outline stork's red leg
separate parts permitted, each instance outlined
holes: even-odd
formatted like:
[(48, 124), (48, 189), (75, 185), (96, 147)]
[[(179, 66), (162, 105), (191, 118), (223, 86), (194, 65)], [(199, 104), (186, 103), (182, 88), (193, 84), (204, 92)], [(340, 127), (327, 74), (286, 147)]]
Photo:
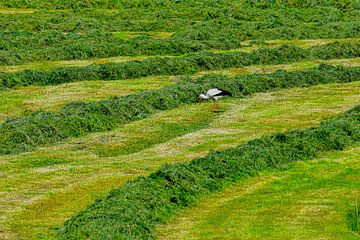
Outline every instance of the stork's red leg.
[(215, 102), (215, 108), (216, 110), (214, 111), (218, 112), (218, 103), (216, 99)]

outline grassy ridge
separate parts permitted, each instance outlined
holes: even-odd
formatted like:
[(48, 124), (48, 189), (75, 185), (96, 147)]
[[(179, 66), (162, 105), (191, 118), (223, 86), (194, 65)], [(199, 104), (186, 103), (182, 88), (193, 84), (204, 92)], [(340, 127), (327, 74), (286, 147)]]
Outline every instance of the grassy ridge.
[[(97, 198), (106, 196), (111, 189), (116, 188), (123, 184), (124, 180), (141, 175), (147, 175), (156, 170), (165, 163), (187, 162), (197, 158), (206, 156), (210, 149), (222, 150), (239, 145), (260, 137), (297, 128), (307, 128), (319, 125), (321, 121), (332, 118), (360, 104), (360, 83), (356, 82), (346, 83), (325, 84), (302, 88), (281, 89), (269, 92), (256, 94), (250, 97), (238, 99), (222, 99), (220, 103), (220, 115), (209, 112), (213, 105), (211, 101), (204, 103), (201, 111), (197, 111), (197, 104), (189, 104), (167, 111), (158, 112), (145, 119), (127, 124), (106, 132), (100, 132), (76, 138), (72, 138), (51, 146), (41, 147), (29, 153), (0, 156), (1, 167), (6, 177), (0, 183), (0, 188), (12, 187), (0, 201), (0, 212), (9, 217), (7, 222), (11, 224), (12, 231), (18, 234), (18, 238), (45, 238), (56, 230), (55, 226), (60, 226), (69, 218), (83, 210)], [(153, 145), (137, 153), (112, 157), (100, 157), (97, 151), (121, 149), (124, 143), (153, 133), (153, 124), (161, 131), (161, 123), (178, 122), (195, 124), (205, 118), (210, 124), (205, 128), (168, 141), (164, 143)], [(26, 208), (14, 217), (12, 214), (18, 206), (18, 201), (25, 202)], [(108, 182), (107, 187), (103, 186), (98, 182)], [(108, 181), (109, 176), (116, 181)], [(21, 194), (30, 191), (31, 195)], [(63, 161), (67, 163), (50, 164)], [(34, 202), (30, 200), (34, 198), (39, 199)]]
[[(123, 29), (118, 29), (119, 33), (103, 32), (98, 30), (94, 30), (83, 33), (74, 32), (66, 33), (59, 31), (42, 31), (38, 32), (16, 31), (10, 31), (0, 32), (0, 65), (16, 65), (32, 61), (51, 60), (64, 60), (98, 58), (121, 56), (158, 55), (180, 55), (192, 52), (214, 49), (224, 50), (238, 48), (242, 47), (242, 41), (252, 39), (262, 40), (279, 39), (307, 39), (330, 38), (344, 38), (359, 37), (359, 30), (360, 26), (359, 21), (343, 22), (318, 23), (310, 24), (297, 22), (281, 23), (230, 23), (225, 24), (221, 21), (217, 22), (205, 22), (174, 33), (170, 38), (171, 32), (164, 38), (159, 38), (150, 36), (146, 36), (146, 33), (141, 33), (136, 37), (126, 39), (126, 33), (122, 33)], [(242, 28), (237, 26), (241, 24)]]
[[(133, 8), (106, 10), (99, 9), (50, 11), (44, 11), (38, 10), (29, 14), (24, 14), (0, 15), (0, 31), (47, 31), (49, 30), (63, 32), (87, 32), (91, 31), (95, 28), (100, 31), (109, 32), (129, 31), (133, 32), (142, 31), (148, 32), (153, 31), (157, 32), (162, 31), (173, 32), (186, 31), (186, 28), (192, 28), (211, 21), (217, 23), (222, 22), (223, 26), (233, 26), (237, 25), (243, 30), (248, 29), (248, 26), (262, 26), (267, 23), (272, 25), (276, 28), (293, 23), (297, 23), (301, 26), (307, 26), (303, 23), (318, 23), (327, 24), (333, 22), (343, 23), (350, 22), (355, 22), (359, 18), (358, 13), (360, 9), (341, 10), (334, 8), (315, 8), (297, 9), (287, 8), (283, 9), (273, 8), (269, 9), (247, 8), (235, 5), (231, 6), (222, 5), (218, 6), (205, 5), (205, 1), (202, 1), (192, 6), (176, 5), (176, 10), (172, 7), (153, 8), (151, 12), (148, 8)], [(281, 18), (282, 25), (278, 22)]]
[(360, 8), (360, 2), (357, 0), (343, 0), (339, 1), (333, 0), (322, 0), (314, 2), (315, 1), (307, 0), (281, 0), (277, 1), (257, 0), (245, 0), (246, 4), (251, 6), (254, 7), (266, 8), (273, 7), (288, 7), (303, 8), (316, 7), (325, 6), (330, 7), (328, 6), (334, 7), (339, 9)]
[(121, 124), (144, 118), (158, 110), (165, 110), (174, 108), (184, 104), (197, 102), (199, 94), (213, 87), (220, 87), (232, 92), (234, 96), (240, 97), (252, 94), (258, 92), (264, 92), (272, 89), (316, 85), (314, 84), (359, 81), (360, 68), (352, 68), (334, 67), (322, 65), (320, 67), (303, 71), (298, 71), (290, 72), (280, 71), (270, 74), (255, 74), (230, 78), (224, 76), (202, 77), (195, 81), (183, 81), (173, 85), (165, 87), (159, 90), (149, 91), (118, 98), (96, 102), (84, 103), (76, 103), (67, 105), (61, 110), (57, 112), (45, 112), (41, 111), (19, 118), (9, 119), (0, 125), (0, 154), (6, 154), (24, 151), (28, 151), (40, 145), (56, 142), (69, 137), (76, 137), (88, 133), (109, 130)]
[(22, 87), (9, 91), (4, 91), (0, 92), (0, 122), (3, 122), (7, 118), (12, 117), (16, 117), (27, 114), (41, 109), (47, 111), (58, 111), (65, 105), (72, 102), (84, 101), (86, 102), (107, 99), (113, 96), (124, 96), (148, 90), (153, 90), (158, 89), (167, 85), (173, 84), (176, 80), (171, 77), (156, 76), (154, 77), (126, 80), (112, 81), (84, 81), (52, 86), (34, 86)]
[[(181, 6), (191, 7), (196, 4), (192, 1), (188, 1), (176, 2), (168, 0), (130, 0), (122, 1), (110, 0), (106, 1), (100, 0), (94, 0), (82, 1), (78, 0), (74, 1), (70, 0), (56, 0), (49, 2), (45, 2), (41, 0), (24, 1), (20, 0), (0, 0), (0, 7), (5, 8), (17, 8), (62, 9), (92, 8), (107, 8), (111, 9), (118, 8), (130, 8), (134, 7), (151, 8), (165, 7), (170, 6), (174, 7)], [(305, 8), (322, 6), (329, 7), (333, 7), (341, 9), (354, 8), (360, 8), (358, 0), (343, 0), (339, 1), (331, 0), (321, 0), (314, 3), (313, 1), (289, 0), (274, 1), (258, 0), (251, 0), (235, 1), (229, 0), (215, 1), (205, 0), (202, 6), (221, 6), (226, 4), (230, 4), (232, 5), (237, 4), (243, 7), (247, 6), (263, 8), (268, 7), (290, 7)]]
[(341, 58), (360, 57), (360, 43), (335, 42), (330, 44), (304, 49), (290, 45), (286, 45), (273, 49), (262, 49), (256, 50), (250, 53), (240, 52), (231, 52), (219, 53), (203, 52), (190, 54), (186, 56), (178, 58), (171, 57), (146, 59), (142, 61), (134, 61), (119, 63), (111, 63), (92, 65), (81, 67), (64, 67), (54, 68), (50, 70), (29, 70), (13, 73), (0, 73), (0, 86), (4, 88), (10, 88), (18, 86), (39, 85), (50, 85), (83, 80), (106, 80), (136, 78), (154, 75), (171, 75), (192, 74), (204, 70), (211, 70), (260, 64), (276, 64), (305, 60)]
[[(195, 51), (214, 49), (231, 49), (241, 47), (241, 40), (250, 40), (326, 38), (338, 38), (359, 37), (359, 23), (360, 9), (353, 8), (346, 10), (341, 10), (334, 7), (324, 7), (302, 9), (292, 8), (268, 8), (264, 9), (252, 8), (244, 8), (243, 4), (228, 0), (220, 2), (208, 1), (195, 2), (191, 1), (176, 3), (164, 2), (144, 7), (140, 5), (128, 6), (124, 9), (106, 10), (49, 11), (42, 11), (31, 14), (0, 15), (0, 65), (11, 65), (34, 61), (49, 60), (82, 59), (119, 56), (129, 56), (167, 54), (179, 55)], [(162, 38), (149, 32), (167, 32)]]
[(194, 160), (189, 163), (180, 163), (172, 165), (165, 165), (159, 170), (147, 177), (141, 177), (127, 183), (121, 187), (112, 191), (106, 198), (100, 199), (86, 210), (66, 222), (60, 232), (62, 237), (66, 239), (80, 238), (101, 239), (107, 238), (126, 239), (155, 239), (155, 224), (163, 222), (177, 210), (194, 202), (199, 196), (222, 189), (226, 186), (245, 177), (255, 175), (258, 171), (269, 168), (275, 168), (282, 164), (294, 161), (311, 159), (321, 152), (332, 150), (340, 150), (360, 140), (360, 107), (356, 107), (351, 111), (331, 120), (324, 122), (318, 127), (281, 133), (251, 141), (247, 144), (223, 151), (210, 153), (207, 157)]
[(348, 211), (347, 217), (348, 223), (349, 228), (354, 232), (358, 234), (360, 234), (360, 208), (358, 202), (359, 201), (356, 201), (355, 206), (352, 210)]
[[(231, 49), (241, 47), (241, 41), (246, 40), (340, 38), (359, 37), (360, 31), (359, 19), (360, 8), (355, 0), (350, 0), (338, 2), (328, 1), (316, 2), (316, 9), (311, 2), (289, 1), (235, 1), (231, 0), (213, 1), (184, 1), (178, 2), (162, 1), (70, 1), (60, 0), (48, 2), (11, 0), (9, 1), (0, 1), (0, 7), (4, 8), (15, 7), (42, 9), (31, 14), (0, 14), (0, 65), (12, 65), (35, 61), (48, 60), (60, 60), (83, 59), (109, 57), (166, 54), (179, 55), (192, 52), (213, 49)], [(161, 37), (151, 34), (150, 32), (167, 32)], [(60, 11), (44, 11), (43, 9), (63, 9)]]
[(254, 239), (273, 240), (275, 235), (277, 239), (335, 239), (358, 240), (360, 236), (349, 230), (346, 213), (351, 209), (351, 214), (355, 217), (356, 200), (359, 196), (360, 191), (360, 141), (341, 151), (331, 151), (323, 153), (310, 161), (300, 161), (287, 164), (277, 169), (262, 171), (256, 176), (238, 182), (220, 192), (201, 197), (193, 206), (183, 209), (167, 223), (157, 226), (157, 237), (162, 240), (192, 240), (199, 239), (204, 240), (219, 239), (226, 240), (235, 239), (250, 240)]

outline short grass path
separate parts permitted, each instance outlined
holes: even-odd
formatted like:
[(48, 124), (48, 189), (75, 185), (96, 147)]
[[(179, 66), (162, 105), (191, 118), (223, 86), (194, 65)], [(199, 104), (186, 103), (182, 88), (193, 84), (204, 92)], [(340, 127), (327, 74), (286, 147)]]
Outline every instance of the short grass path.
[[(196, 104), (158, 113), (149, 118), (129, 124), (109, 132), (91, 134), (85, 137), (70, 140), (57, 145), (40, 148), (33, 152), (0, 157), (0, 164), (2, 181), (0, 183), (0, 206), (2, 218), (0, 222), (2, 229), (0, 236), (16, 236), (27, 239), (51, 236), (57, 230), (53, 227), (60, 226), (67, 219), (86, 207), (98, 197), (102, 196), (115, 187), (134, 177), (147, 174), (159, 168), (162, 164), (186, 161), (206, 155), (210, 149), (219, 150), (237, 145), (266, 134), (297, 128), (304, 128), (316, 125), (321, 121), (345, 111), (360, 103), (360, 82), (344, 84), (334, 84), (284, 90), (268, 93), (256, 94), (252, 98), (221, 100), (220, 107), (223, 112), (216, 114), (208, 111), (212, 103), (204, 104), (202, 111), (198, 111)], [(169, 125), (169, 123), (179, 123), (189, 130), (185, 131), (175, 125)], [(136, 138), (149, 139), (146, 143), (137, 143)], [(156, 134), (153, 140), (154, 125)], [(124, 156), (122, 149), (128, 151)]]
[(262, 172), (257, 176), (240, 182), (222, 192), (202, 198), (196, 206), (186, 208), (173, 219), (169, 224), (158, 227), (159, 240), (169, 239), (173, 240), (182, 239), (190, 240), (221, 239), (292, 239), (296, 240), (305, 239), (359, 239), (359, 235), (349, 230), (346, 221), (346, 215), (349, 210), (354, 208), (356, 200), (360, 198), (360, 144), (343, 151), (336, 151), (325, 153), (317, 159), (310, 161), (292, 163), (285, 166), (280, 169)]
[[(107, 58), (101, 58), (82, 60), (71, 60), (49, 61), (45, 61), (28, 63), (20, 65), (6, 66), (0, 66), (0, 71), (5, 72), (15, 72), (25, 70), (45, 70), (57, 67), (74, 67), (85, 66), (93, 64), (99, 64), (112, 62), (115, 63), (130, 61), (140, 61), (151, 58), (158, 57), (180, 57), (185, 55), (176, 56), (166, 55), (159, 56), (123, 56)], [(276, 48), (282, 45), (287, 44), (291, 44), (300, 47), (305, 48), (309, 48), (313, 46), (323, 45), (335, 42), (358, 42), (360, 38), (347, 38), (343, 39), (323, 39), (301, 40), (274, 40), (264, 41), (259, 44), (253, 43), (250, 41), (244, 41), (242, 48), (233, 49), (229, 50), (212, 50), (212, 52), (220, 53), (221, 52), (251, 52), (258, 49), (263, 47), (270, 48)]]

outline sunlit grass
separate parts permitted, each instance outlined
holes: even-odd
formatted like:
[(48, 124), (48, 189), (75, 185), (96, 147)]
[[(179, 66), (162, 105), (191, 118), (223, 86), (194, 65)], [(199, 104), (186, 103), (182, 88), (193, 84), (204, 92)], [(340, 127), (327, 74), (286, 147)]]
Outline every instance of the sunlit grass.
[(136, 93), (147, 90), (158, 89), (176, 81), (176, 77), (162, 76), (157, 76), (153, 77), (149, 77), (129, 80), (107, 81), (82, 81), (52, 86), (35, 86), (23, 87), (13, 90), (0, 92), (0, 122), (9, 117), (18, 116), (27, 112), (35, 111), (41, 109), (51, 111), (58, 110), (66, 104), (75, 101), (91, 101), (105, 99), (114, 96), (123, 96)]
[(120, 32), (113, 32), (113, 34), (123, 39), (128, 40), (135, 37), (144, 36), (150, 37), (156, 39), (167, 39), (171, 37), (175, 32), (156, 32), (152, 31), (142, 32), (135, 32), (124, 31)]
[[(205, 103), (201, 111), (197, 111), (197, 105), (188, 105), (165, 112), (160, 112), (149, 118), (135, 122), (105, 133), (97, 133), (75, 139), (70, 139), (57, 145), (40, 148), (33, 152), (0, 157), (0, 164), (3, 178), (0, 184), (1, 193), (0, 208), (4, 217), (1, 221), (7, 228), (9, 233), (15, 233), (24, 238), (32, 238), (41, 234), (56, 232), (52, 228), (61, 225), (64, 221), (113, 188), (121, 184), (128, 179), (147, 174), (159, 168), (162, 164), (186, 161), (206, 155), (210, 149), (219, 150), (237, 145), (266, 134), (296, 128), (303, 128), (316, 125), (322, 120), (336, 115), (360, 103), (360, 82), (345, 84), (336, 84), (315, 86), (310, 88), (298, 88), (258, 94), (251, 98), (241, 99), (221, 99), (220, 104), (221, 113), (217, 114), (209, 112), (213, 102)], [(172, 123), (183, 124), (190, 132), (179, 131), (179, 135), (174, 135), (165, 129), (161, 129), (161, 124)], [(152, 142), (144, 148), (141, 141), (136, 149), (137, 138), (151, 139), (155, 127), (157, 133)], [(206, 128), (192, 127), (200, 123), (206, 124)], [(132, 150), (126, 154), (121, 152), (124, 147)], [(127, 145), (128, 140), (131, 144)]]
[[(41, 109), (43, 110), (54, 111), (59, 109), (66, 104), (75, 101), (90, 101), (104, 99), (114, 96), (123, 96), (134, 93), (140, 92), (146, 90), (157, 89), (177, 81), (178, 76), (153, 76), (135, 79), (112, 81), (82, 81), (51, 86), (36, 86), (22, 87), (12, 90), (0, 92), (0, 123), (9, 117), (14, 117)], [(191, 77), (194, 79), (207, 74), (222, 74), (231, 76), (243, 74), (260, 73), (270, 73), (279, 70), (284, 70), (291, 71), (302, 70), (315, 67), (322, 63), (334, 65), (339, 65), (349, 67), (356, 67), (360, 66), (360, 58), (354, 58), (350, 59), (338, 59), (298, 62), (290, 64), (270, 65), (260, 65), (238, 68), (231, 68), (220, 70), (203, 71)]]
[(229, 52), (240, 51), (249, 52), (253, 51), (262, 47), (272, 48), (276, 48), (286, 44), (290, 45), (290, 44), (298, 47), (305, 48), (309, 48), (315, 46), (325, 45), (330, 43), (339, 42), (359, 42), (360, 38), (346, 38), (342, 39), (306, 39), (302, 40), (298, 39), (290, 40), (264, 40), (266, 41), (250, 40), (244, 41), (242, 44), (244, 47), (238, 49), (222, 50), (214, 50), (214, 52)]
[[(15, 72), (25, 70), (45, 70), (57, 67), (68, 67), (75, 66), (73, 67), (85, 66), (93, 64), (107, 63), (112, 62), (116, 63), (130, 61), (141, 61), (149, 58), (158, 57), (182, 57), (180, 56), (173, 56), (167, 55), (157, 56), (122, 56), (106, 58), (98, 58), (82, 60), (71, 60), (49, 61), (45, 61), (28, 63), (20, 65), (6, 66), (0, 66), (0, 71), (7, 72)], [(242, 48), (233, 49), (229, 50), (211, 50), (209, 51), (218, 53), (225, 52), (251, 52), (258, 49), (263, 47), (270, 48), (275, 48), (279, 47), (284, 44), (291, 44), (300, 47), (304, 48), (308, 48), (319, 45), (323, 45), (335, 42), (358, 42), (360, 39), (358, 38), (349, 38), (347, 39), (330, 39), (308, 40), (276, 40), (264, 41), (260, 43), (251, 43), (251, 41), (245, 41)], [(154, 34), (160, 38), (165, 38), (172, 33), (166, 33), (158, 32), (157, 35), (153, 31), (148, 34)], [(127, 34), (123, 33), (119, 33), (120, 35), (131, 36), (131, 32), (127, 32)], [(135, 35), (140, 33), (134, 32), (134, 36)]]
[(320, 158), (313, 161), (292, 163), (285, 166), (278, 170), (266, 171), (261, 173), (257, 176), (238, 183), (222, 192), (202, 198), (197, 205), (184, 210), (179, 214), (167, 225), (159, 226), (158, 231), (161, 239), (185, 239), (189, 240), (202, 239), (330, 239), (359, 239), (347, 226), (346, 212), (352, 207), (353, 200), (360, 197), (360, 145), (342, 151), (335, 151), (323, 154)]
[(270, 65), (259, 65), (249, 66), (234, 68), (230, 68), (219, 70), (210, 70), (202, 71), (192, 76), (192, 78), (196, 78), (208, 74), (222, 74), (232, 76), (241, 74), (262, 73), (269, 73), (273, 72), (277, 70), (285, 70), (289, 71), (304, 70), (304, 69), (317, 67), (321, 64), (335, 65), (339, 66), (352, 67), (356, 67), (360, 66), (360, 58), (351, 58), (349, 59), (335, 59), (327, 60), (305, 61), (292, 63), (288, 64)]
[(9, 8), (7, 9), (0, 9), (0, 14), (31, 14), (35, 12), (35, 10), (29, 9), (19, 9), (13, 8)]
[(99, 58), (83, 60), (67, 60), (51, 61), (47, 61), (33, 62), (20, 65), (6, 66), (0, 66), (0, 71), (7, 72), (15, 72), (25, 70), (46, 70), (57, 67), (76, 67), (85, 66), (93, 64), (109, 63), (110, 62), (117, 63), (129, 61), (139, 61), (150, 58), (155, 56), (119, 56), (121, 57)]

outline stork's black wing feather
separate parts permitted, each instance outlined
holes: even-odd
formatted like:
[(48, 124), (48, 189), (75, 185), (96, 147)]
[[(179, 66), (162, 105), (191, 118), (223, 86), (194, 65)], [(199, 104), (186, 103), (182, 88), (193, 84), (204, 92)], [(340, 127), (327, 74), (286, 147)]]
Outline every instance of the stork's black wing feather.
[(232, 93), (228, 91), (218, 88), (218, 90), (222, 91), (214, 96), (232, 96)]

